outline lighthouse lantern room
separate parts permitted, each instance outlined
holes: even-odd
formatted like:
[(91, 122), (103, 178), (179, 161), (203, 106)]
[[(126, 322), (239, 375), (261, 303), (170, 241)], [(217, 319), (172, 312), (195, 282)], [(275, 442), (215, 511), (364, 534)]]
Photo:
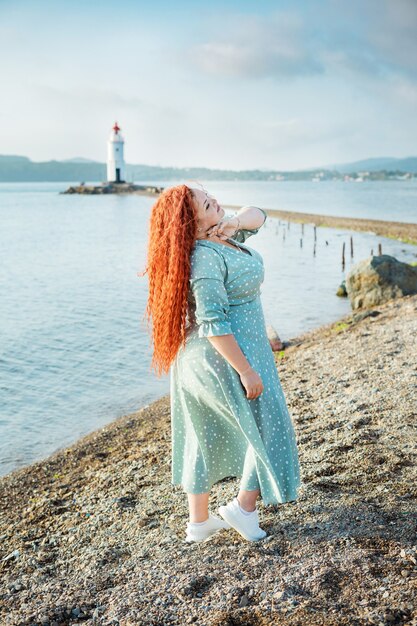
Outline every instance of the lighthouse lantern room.
[(120, 132), (120, 128), (116, 122), (115, 122), (108, 140), (107, 177), (107, 181), (111, 183), (121, 183), (125, 182), (124, 142), (124, 139)]

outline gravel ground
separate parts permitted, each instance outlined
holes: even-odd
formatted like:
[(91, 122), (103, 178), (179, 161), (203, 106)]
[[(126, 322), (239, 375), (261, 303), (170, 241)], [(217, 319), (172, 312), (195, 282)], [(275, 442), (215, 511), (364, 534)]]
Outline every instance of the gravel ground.
[[(170, 413), (168, 396), (89, 435), (44, 460), (13, 472), (0, 480), (0, 624), (5, 625), (76, 624), (133, 625), (196, 624), (200, 626), (322, 625), (417, 624), (416, 589), (417, 538), (416, 533), (416, 486), (417, 296), (408, 296), (377, 307), (366, 315), (354, 314), (289, 341), (283, 353), (275, 353), (277, 366), (296, 430), (303, 484), (298, 501), (281, 505), (258, 505), (261, 523), (269, 536), (257, 543), (246, 542), (233, 530), (224, 530), (203, 545), (184, 543), (188, 508), (185, 493), (170, 484)], [(214, 485), (209, 501), (212, 512), (237, 493), (238, 479), (232, 477)]]

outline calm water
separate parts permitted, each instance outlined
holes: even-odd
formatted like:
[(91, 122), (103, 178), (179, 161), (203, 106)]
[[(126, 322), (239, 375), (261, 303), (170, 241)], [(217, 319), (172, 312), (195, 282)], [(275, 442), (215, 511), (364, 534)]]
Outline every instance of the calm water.
[[(408, 181), (366, 182), (361, 183), (334, 181), (313, 183), (308, 181), (296, 182), (251, 182), (242, 181), (230, 182), (200, 181), (210, 193), (226, 204), (246, 205), (251, 204), (269, 208), (327, 215), (364, 218), (413, 223), (417, 222), (417, 179)], [(160, 186), (172, 186), (174, 182), (158, 182), (153, 183)], [(179, 181), (197, 187), (197, 182)]]
[[(1, 245), (0, 250), (1, 343), (0, 366), (2, 399), (0, 413), (0, 475), (43, 457), (119, 416), (138, 409), (169, 392), (169, 374), (159, 379), (149, 370), (151, 357), (149, 337), (143, 318), (147, 294), (147, 278), (138, 278), (136, 272), (144, 269), (149, 214), (154, 199), (138, 197), (58, 195), (68, 184), (28, 184), (0, 184)], [(353, 233), (354, 259), (349, 259), (349, 231), (318, 228), (316, 250), (313, 255), (313, 226), (304, 225), (303, 244), (300, 248), (301, 225), (284, 223), (269, 217), (262, 232), (247, 242), (264, 256), (266, 274), (261, 293), (267, 323), (273, 325), (284, 341), (301, 332), (336, 319), (350, 310), (349, 302), (334, 295), (345, 274), (340, 266), (343, 241), (348, 252), (346, 270), (382, 243), (382, 251), (405, 261), (417, 261), (417, 248), (367, 233)], [(417, 184), (408, 182), (372, 183), (210, 183), (205, 186), (221, 203), (256, 204), (266, 207), (413, 222), (417, 222)]]

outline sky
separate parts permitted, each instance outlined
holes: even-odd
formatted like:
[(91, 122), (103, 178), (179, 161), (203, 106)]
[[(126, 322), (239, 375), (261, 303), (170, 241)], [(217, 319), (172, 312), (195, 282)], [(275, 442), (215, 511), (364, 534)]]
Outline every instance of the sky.
[(0, 0), (0, 154), (23, 155), (35, 161), (81, 157), (104, 162), (106, 158), (106, 141), (116, 119), (125, 138), (125, 158), (128, 163), (185, 167), (297, 170), (381, 156), (404, 157), (417, 154), (417, 0), (262, 0), (158, 1), (126, 0), (91, 2), (76, 0)]

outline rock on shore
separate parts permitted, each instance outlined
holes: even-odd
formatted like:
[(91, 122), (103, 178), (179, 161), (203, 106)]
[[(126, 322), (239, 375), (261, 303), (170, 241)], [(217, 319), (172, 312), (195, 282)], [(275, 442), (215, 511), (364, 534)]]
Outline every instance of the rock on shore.
[[(184, 544), (188, 507), (183, 489), (170, 485), (170, 413), (168, 396), (93, 433), (44, 460), (3, 477), (0, 484), (1, 546), (0, 624), (99, 624), (127, 626), (195, 623), (201, 626), (251, 625), (307, 625), (416, 624), (416, 565), (417, 561), (416, 508), (417, 485), (415, 454), (417, 359), (417, 295), (388, 302), (363, 315), (351, 315), (288, 342), (286, 350), (274, 354), (297, 434), (303, 485), (297, 502), (273, 506), (258, 505), (261, 523), (269, 537), (257, 543), (246, 542), (232, 530), (224, 530), (204, 544)], [(209, 506), (213, 512), (237, 493), (238, 479), (232, 477), (214, 485)]]
[(413, 295), (417, 293), (417, 268), (407, 263), (402, 262), (392, 256), (384, 254), (366, 258), (352, 267), (346, 276), (346, 290), (353, 310), (371, 308), (394, 298), (398, 298), (407, 295)]

